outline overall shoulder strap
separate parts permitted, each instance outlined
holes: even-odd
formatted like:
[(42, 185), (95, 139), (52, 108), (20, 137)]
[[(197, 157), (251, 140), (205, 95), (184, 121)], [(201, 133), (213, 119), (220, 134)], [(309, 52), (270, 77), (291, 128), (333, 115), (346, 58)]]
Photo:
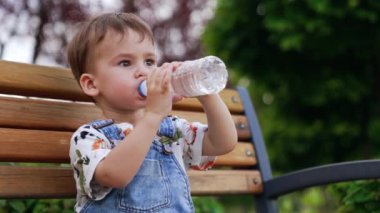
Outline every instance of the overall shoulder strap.
[(88, 124), (90, 125), (94, 128), (99, 131), (107, 137), (111, 144), (111, 147), (114, 148), (117, 143), (125, 138), (124, 134), (122, 133), (122, 129), (116, 125), (112, 119), (109, 119), (105, 120), (97, 120), (90, 123)]

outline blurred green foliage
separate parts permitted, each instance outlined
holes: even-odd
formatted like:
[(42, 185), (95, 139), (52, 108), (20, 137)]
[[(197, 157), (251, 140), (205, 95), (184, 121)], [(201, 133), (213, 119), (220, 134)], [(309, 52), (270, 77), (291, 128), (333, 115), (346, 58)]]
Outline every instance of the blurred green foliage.
[(224, 213), (223, 205), (220, 203), (216, 197), (193, 197), (195, 212), (210, 213)]
[[(75, 199), (23, 199), (25, 200), (17, 199), (8, 199), (6, 200), (0, 200), (0, 213), (62, 213), (73, 213), (74, 211)], [(195, 211), (201, 213), (224, 213), (225, 209), (217, 197), (193, 197), (194, 203)]]
[(352, 183), (343, 183), (332, 186), (332, 191), (340, 198), (340, 202), (344, 204), (343, 206), (339, 208), (339, 212), (350, 213), (365, 213), (369, 212), (374, 213), (380, 213), (380, 180), (374, 180), (370, 181), (359, 181)]
[[(277, 170), (282, 171), (330, 162), (335, 162), (350, 159), (374, 156), (380, 145), (380, 136), (376, 133), (380, 132), (379, 118), (380, 66), (380, 27), (380, 1), (359, 1), (338, 2), (325, 0), (307, 1), (281, 1), (273, 0), (259, 1), (243, 0), (233, 1), (219, 0), (215, 18), (209, 25), (204, 37), (204, 43), (209, 53), (218, 55), (225, 61), (231, 70), (250, 79), (250, 88), (261, 115), (260, 119), (263, 124), (272, 162)], [(271, 97), (269, 101), (265, 97)]]
[[(290, 0), (238, 0), (234, 1), (219, 0), (215, 17), (208, 26), (203, 38), (203, 42), (208, 53), (220, 56), (228, 66), (234, 83), (247, 86), (250, 90), (259, 116), (273, 169), (276, 173), (280, 173), (327, 163), (358, 159), (376, 158), (380, 156), (380, 44), (380, 1), (372, 0), (357, 1), (309, 0), (304, 1)], [(360, 186), (365, 188), (365, 182)]]
[(336, 199), (335, 199), (329, 194), (327, 194), (325, 188), (321, 187), (315, 187), (307, 189), (301, 192), (295, 192), (285, 196), (279, 197), (279, 208), (281, 211), (281, 213), (295, 213), (293, 212), (302, 213), (324, 213), (331, 212), (335, 208), (336, 202), (335, 204)]
[(75, 200), (73, 199), (27, 199), (23, 200), (17, 199), (9, 199), (5, 200), (0, 200), (0, 213), (57, 213), (70, 213), (74, 212), (74, 208)]
[[(75, 200), (73, 199), (18, 199), (9, 199), (5, 200), (3, 198), (0, 202), (0, 213), (63, 213), (73, 213), (74, 211)], [(224, 207), (217, 197), (193, 197), (195, 211), (201, 213), (222, 213), (226, 212)], [(247, 208), (253, 208), (250, 204)], [(252, 200), (248, 201), (252, 203)]]

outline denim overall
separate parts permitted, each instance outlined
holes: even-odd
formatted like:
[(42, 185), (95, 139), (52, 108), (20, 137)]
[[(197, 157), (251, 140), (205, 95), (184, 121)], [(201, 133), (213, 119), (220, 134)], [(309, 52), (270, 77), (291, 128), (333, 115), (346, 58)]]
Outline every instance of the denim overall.
[[(89, 201), (84, 207), (81, 212), (97, 212), (101, 213), (124, 212), (148, 212), (179, 213), (194, 212), (194, 209), (189, 188), (189, 182), (186, 174), (175, 157), (173, 153), (166, 151), (164, 145), (155, 138), (147, 155), (139, 170), (131, 182), (124, 189), (113, 189), (104, 199), (97, 201)], [(100, 120), (90, 124), (101, 132), (111, 141), (111, 145), (115, 146), (118, 142), (124, 138), (120, 128), (113, 124), (112, 120)], [(161, 124), (160, 130), (167, 130), (168, 126), (162, 125), (171, 120), (167, 116)]]

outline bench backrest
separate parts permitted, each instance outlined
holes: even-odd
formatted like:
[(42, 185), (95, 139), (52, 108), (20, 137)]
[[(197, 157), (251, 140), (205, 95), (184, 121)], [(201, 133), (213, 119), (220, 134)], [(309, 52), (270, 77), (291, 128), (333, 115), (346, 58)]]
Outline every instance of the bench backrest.
[[(75, 198), (76, 191), (72, 171), (69, 165), (69, 144), (71, 135), (81, 124), (100, 118), (101, 114), (98, 108), (82, 92), (68, 69), (10, 62), (0, 60), (0, 198)], [(231, 194), (259, 194), (263, 191), (261, 174), (257, 167), (257, 163), (252, 142), (252, 134), (250, 122), (238, 91), (233, 89), (226, 89), (221, 92), (221, 96), (233, 115), (238, 133), (239, 142), (235, 149), (229, 154), (219, 157), (214, 169), (205, 172), (189, 171), (192, 195)], [(183, 117), (191, 121), (207, 122), (199, 102), (195, 99), (186, 99), (174, 105), (173, 114)]]

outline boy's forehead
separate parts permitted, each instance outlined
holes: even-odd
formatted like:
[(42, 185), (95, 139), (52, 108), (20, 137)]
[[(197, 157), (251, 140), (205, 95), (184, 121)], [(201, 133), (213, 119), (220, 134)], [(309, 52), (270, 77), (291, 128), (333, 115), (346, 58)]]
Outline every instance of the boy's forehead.
[(128, 28), (124, 28), (123, 30), (118, 29), (114, 29), (110, 27), (108, 27), (103, 33), (102, 35), (95, 35), (94, 38), (95, 39), (95, 43), (99, 43), (103, 41), (106, 37), (107, 39), (110, 38), (115, 39), (120, 42), (122, 40), (126, 38), (127, 39), (133, 37), (138, 41), (141, 42), (145, 40), (146, 39), (151, 41), (154, 46), (154, 41), (152, 37), (151, 39), (151, 36), (143, 32), (137, 31), (133, 29)]
[[(147, 54), (153, 55), (157, 56), (157, 50), (153, 42), (148, 35), (143, 34), (130, 29), (121, 32), (111, 28), (107, 30), (102, 38), (98, 40), (93, 42), (89, 49), (89, 59), (94, 57), (96, 58), (104, 54), (108, 54), (110, 48), (116, 48), (118, 49), (123, 46), (127, 48), (123, 50), (127, 52), (127, 51), (129, 44), (133, 46), (133, 53), (138, 49), (142, 50)], [(134, 49), (137, 47), (132, 44), (141, 44), (143, 46), (137, 45), (143, 48), (141, 49), (140, 48)], [(124, 42), (128, 41), (133, 43), (128, 43), (126, 47)]]
[(103, 40), (107, 40), (107, 42), (111, 41), (112, 42), (118, 44), (116, 45), (120, 45), (124, 42), (129, 41), (127, 42), (131, 42), (134, 44), (148, 44), (148, 48), (150, 46), (154, 48), (155, 45), (152, 39), (147, 35), (137, 31), (130, 29), (128, 29), (123, 32), (116, 31), (111, 29), (112, 30), (108, 30)]

